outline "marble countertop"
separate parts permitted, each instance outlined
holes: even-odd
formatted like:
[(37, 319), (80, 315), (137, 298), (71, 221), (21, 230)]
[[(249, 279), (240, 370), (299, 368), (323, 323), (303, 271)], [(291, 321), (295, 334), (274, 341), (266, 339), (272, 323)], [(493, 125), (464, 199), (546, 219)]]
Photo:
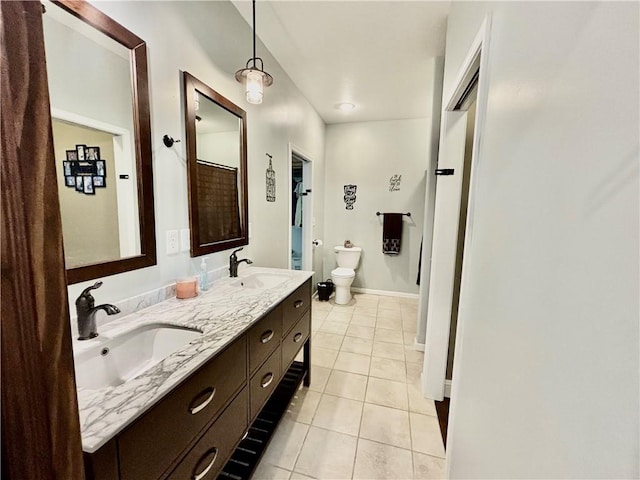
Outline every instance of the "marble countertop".
[[(78, 396), (83, 450), (92, 454), (165, 396), (170, 391), (199, 367), (204, 364), (243, 333), (257, 320), (312, 276), (312, 272), (253, 267), (242, 269), (239, 278), (225, 278), (215, 281), (207, 291), (192, 299), (180, 300), (175, 298), (164, 301), (106, 324), (99, 331), (100, 335), (94, 339), (81, 342), (74, 340), (74, 353), (87, 348), (91, 342), (105, 341), (114, 335), (143, 325), (160, 322), (200, 329), (204, 334), (138, 376), (118, 386), (94, 390), (78, 388)], [(283, 283), (269, 289), (255, 289), (237, 286), (238, 281), (255, 273), (268, 273), (288, 276)]]

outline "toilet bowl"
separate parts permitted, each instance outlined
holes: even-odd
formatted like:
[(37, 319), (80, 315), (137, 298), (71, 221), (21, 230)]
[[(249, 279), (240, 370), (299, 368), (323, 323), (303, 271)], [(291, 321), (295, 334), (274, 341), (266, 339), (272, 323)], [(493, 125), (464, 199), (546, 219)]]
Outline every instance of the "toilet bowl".
[(343, 246), (336, 246), (334, 249), (336, 256), (337, 268), (331, 271), (331, 278), (335, 286), (335, 294), (334, 303), (340, 305), (345, 305), (349, 303), (352, 297), (350, 289), (356, 275), (355, 270), (357, 268), (362, 249), (358, 247), (347, 248)]
[(355, 271), (352, 269), (339, 267), (331, 271), (331, 278), (335, 286), (335, 295), (334, 302), (340, 305), (344, 305), (349, 303), (351, 299), (351, 293), (350, 289), (355, 277)]

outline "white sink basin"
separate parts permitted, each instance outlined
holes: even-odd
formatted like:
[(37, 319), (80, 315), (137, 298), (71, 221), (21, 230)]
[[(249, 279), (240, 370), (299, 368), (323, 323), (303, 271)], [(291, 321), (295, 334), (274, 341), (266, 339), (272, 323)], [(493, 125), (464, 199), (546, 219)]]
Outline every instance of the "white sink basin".
[(191, 328), (166, 324), (157, 323), (142, 326), (111, 336), (99, 336), (94, 339), (78, 343), (77, 347), (78, 351), (74, 356), (77, 387), (89, 389), (98, 389), (122, 384), (152, 367), (177, 350), (202, 335), (201, 331)]
[(287, 273), (278, 273), (256, 272), (240, 278), (231, 284), (234, 286), (255, 289), (268, 289), (273, 288), (283, 283), (291, 278)]

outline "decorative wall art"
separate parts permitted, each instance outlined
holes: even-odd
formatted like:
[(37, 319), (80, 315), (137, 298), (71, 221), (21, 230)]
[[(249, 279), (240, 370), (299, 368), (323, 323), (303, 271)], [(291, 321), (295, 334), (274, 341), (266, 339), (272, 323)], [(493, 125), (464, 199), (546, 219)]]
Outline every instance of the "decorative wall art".
[(267, 153), (265, 154), (269, 159), (269, 164), (266, 170), (266, 198), (267, 202), (276, 202), (276, 185), (275, 172), (272, 166), (272, 156)]
[(65, 178), (65, 185), (87, 195), (95, 195), (95, 188), (102, 188), (106, 187), (106, 162), (100, 158), (100, 148), (96, 146), (76, 145), (75, 150), (66, 150), (66, 159), (63, 163), (63, 174)]
[(401, 179), (402, 175), (394, 174), (389, 180), (389, 191), (392, 192), (396, 191), (400, 191), (400, 187)]
[(346, 206), (344, 207), (348, 210), (353, 210), (354, 208), (353, 206), (356, 201), (356, 197), (357, 185), (344, 185), (344, 199)]

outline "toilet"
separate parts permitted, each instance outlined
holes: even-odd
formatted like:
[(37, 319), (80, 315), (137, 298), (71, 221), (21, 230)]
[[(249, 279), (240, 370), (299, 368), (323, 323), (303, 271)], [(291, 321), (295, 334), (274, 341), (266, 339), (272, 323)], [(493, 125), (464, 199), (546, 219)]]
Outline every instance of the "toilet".
[(339, 305), (344, 305), (349, 303), (352, 297), (350, 289), (355, 277), (355, 270), (358, 265), (362, 249), (358, 247), (347, 248), (343, 246), (336, 246), (334, 249), (336, 256), (337, 268), (331, 271), (331, 278), (336, 288), (334, 302)]

